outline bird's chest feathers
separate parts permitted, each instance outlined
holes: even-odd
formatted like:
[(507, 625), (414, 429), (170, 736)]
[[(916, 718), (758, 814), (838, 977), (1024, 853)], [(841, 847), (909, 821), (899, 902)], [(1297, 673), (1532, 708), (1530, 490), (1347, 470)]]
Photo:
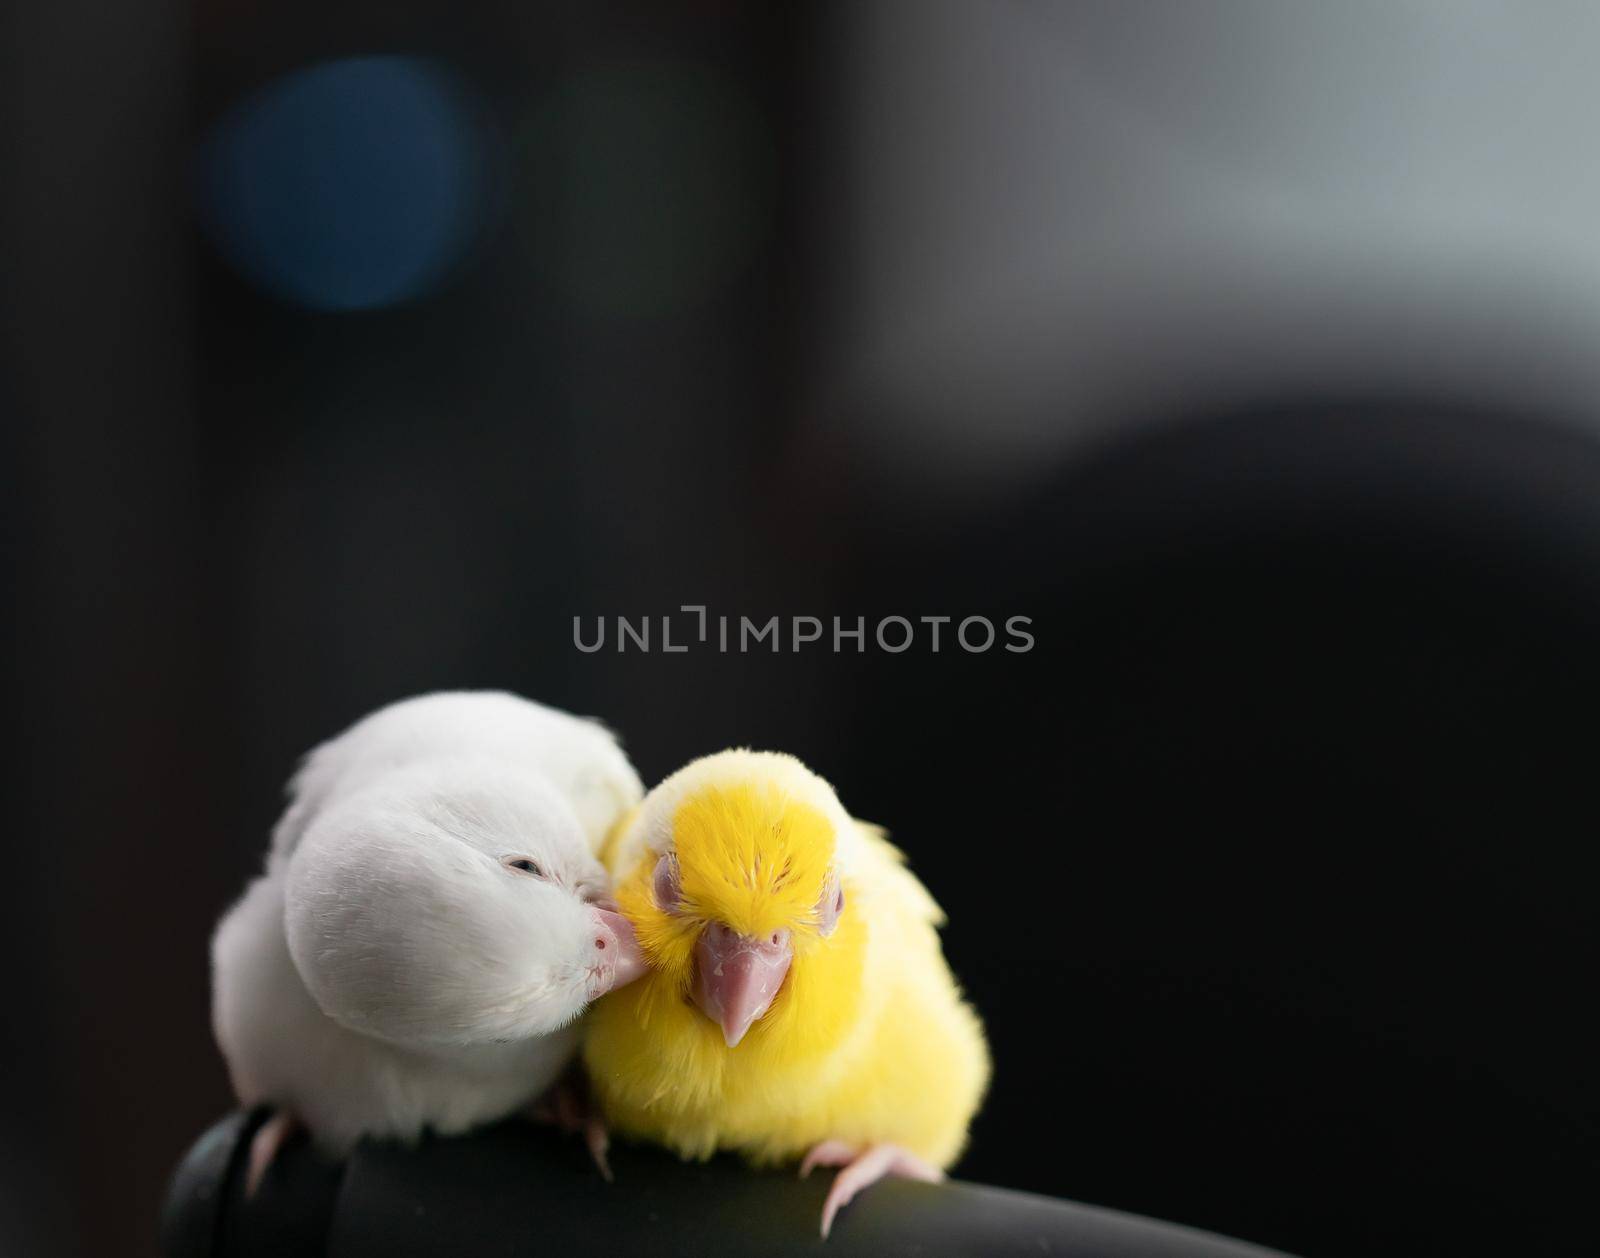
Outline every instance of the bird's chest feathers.
[(867, 942), (865, 924), (847, 916), (833, 936), (798, 954), (771, 1009), (733, 1049), (724, 1044), (721, 1032), (667, 975), (654, 974), (602, 1001), (590, 1041), (590, 1063), (621, 1127), (661, 1137), (690, 1151), (709, 1153), (715, 1144), (737, 1142), (743, 1130), (768, 1129), (787, 1112), (816, 1106), (820, 1095), (838, 1084), (868, 1034), (874, 1017), (863, 976)]

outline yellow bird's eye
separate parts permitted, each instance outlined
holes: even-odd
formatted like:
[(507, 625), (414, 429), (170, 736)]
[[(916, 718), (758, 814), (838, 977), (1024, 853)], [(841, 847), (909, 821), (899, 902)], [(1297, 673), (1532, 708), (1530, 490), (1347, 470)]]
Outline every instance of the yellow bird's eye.
[(681, 890), (677, 860), (674, 854), (666, 853), (658, 861), (652, 876), (652, 896), (657, 907), (667, 913), (677, 912), (681, 905)]
[(836, 927), (844, 905), (844, 891), (836, 873), (831, 873), (825, 882), (817, 904), (816, 913), (819, 933), (825, 937), (831, 934)]

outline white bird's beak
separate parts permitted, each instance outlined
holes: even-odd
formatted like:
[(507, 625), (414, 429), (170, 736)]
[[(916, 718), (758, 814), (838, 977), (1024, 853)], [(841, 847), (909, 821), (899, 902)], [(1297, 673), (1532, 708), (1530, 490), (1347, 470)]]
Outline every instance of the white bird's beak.
[(619, 913), (609, 908), (593, 907), (591, 911), (595, 933), (593, 944), (596, 954), (596, 962), (590, 973), (595, 976), (588, 989), (591, 1000), (642, 976), (648, 968), (631, 923)]
[(775, 937), (759, 940), (735, 932), (715, 922), (704, 930), (696, 946), (693, 998), (702, 1011), (722, 1029), (727, 1047), (735, 1047), (756, 1020), (766, 1013), (783, 982), (792, 961), (792, 945), (787, 931), (779, 931)]

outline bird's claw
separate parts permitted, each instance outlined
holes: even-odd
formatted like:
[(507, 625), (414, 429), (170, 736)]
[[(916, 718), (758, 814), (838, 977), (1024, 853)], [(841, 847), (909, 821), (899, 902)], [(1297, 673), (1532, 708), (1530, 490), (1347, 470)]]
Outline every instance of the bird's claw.
[(799, 1177), (803, 1179), (808, 1177), (812, 1170), (819, 1166), (837, 1167), (847, 1165), (855, 1156), (854, 1148), (839, 1141), (829, 1140), (817, 1144), (806, 1154), (800, 1166)]
[(266, 1172), (283, 1146), (300, 1128), (299, 1120), (287, 1110), (277, 1110), (257, 1129), (251, 1140), (245, 1178), (245, 1197), (253, 1198)]
[(854, 1148), (840, 1141), (830, 1140), (815, 1145), (801, 1162), (800, 1175), (803, 1179), (817, 1166), (841, 1167), (825, 1200), (821, 1222), (821, 1235), (826, 1240), (837, 1213), (865, 1188), (889, 1175), (927, 1182), (938, 1182), (944, 1179), (943, 1171), (907, 1150), (891, 1144), (873, 1145), (858, 1154)]
[(570, 1074), (559, 1081), (541, 1098), (530, 1107), (528, 1112), (533, 1121), (556, 1126), (567, 1136), (581, 1134), (592, 1160), (606, 1182), (614, 1182), (614, 1176), (609, 1164), (609, 1133), (603, 1118), (580, 1077)]
[(609, 1133), (603, 1119), (597, 1114), (590, 1114), (584, 1121), (584, 1137), (591, 1157), (604, 1180), (608, 1183), (614, 1182), (614, 1176), (608, 1161)]

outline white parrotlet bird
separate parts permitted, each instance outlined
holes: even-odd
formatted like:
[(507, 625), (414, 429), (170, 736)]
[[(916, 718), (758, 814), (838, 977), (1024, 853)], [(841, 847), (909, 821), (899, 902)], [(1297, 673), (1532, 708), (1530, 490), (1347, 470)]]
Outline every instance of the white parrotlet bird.
[[(238, 1099), (274, 1110), (253, 1140), (246, 1183), (252, 1192), (286, 1137), (302, 1125), (323, 1152), (339, 1158), (365, 1135), (413, 1141), (425, 1130), (449, 1135), (516, 1113), (549, 1089), (578, 1050), (578, 1019), (592, 1000), (643, 972), (631, 925), (615, 912), (597, 853), (611, 826), (643, 795), (640, 781), (612, 735), (600, 725), (501, 692), (429, 694), (384, 707), (310, 753), (289, 787), (290, 803), (274, 832), (265, 870), (223, 918), (213, 940), (213, 1024)], [(594, 1126), (590, 1144), (604, 1169), (603, 1129)]]

